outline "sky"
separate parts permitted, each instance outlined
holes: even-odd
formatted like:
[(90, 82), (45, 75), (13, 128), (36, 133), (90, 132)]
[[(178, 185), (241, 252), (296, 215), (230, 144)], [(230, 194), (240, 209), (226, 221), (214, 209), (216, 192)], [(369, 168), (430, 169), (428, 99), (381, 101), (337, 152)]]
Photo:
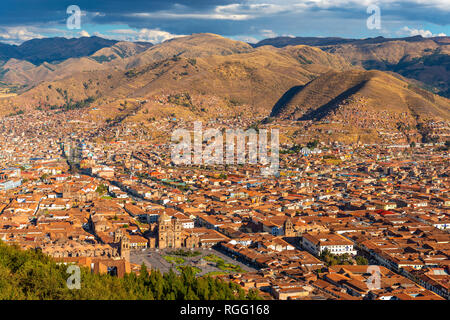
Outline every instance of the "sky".
[[(196, 33), (215, 33), (229, 38), (253, 43), (266, 38), (286, 36), (365, 38), (381, 36), (393, 38), (420, 35), (425, 37), (450, 35), (450, 0), (258, 0), (138, 0), (134, 1), (118, 0), (49, 0), (0, 0), (0, 42), (11, 44), (19, 44), (30, 39), (59, 36), (68, 38), (84, 36), (96, 36), (125, 41), (146, 41), (157, 43), (176, 37)], [(71, 10), (70, 6), (75, 6), (76, 11)]]

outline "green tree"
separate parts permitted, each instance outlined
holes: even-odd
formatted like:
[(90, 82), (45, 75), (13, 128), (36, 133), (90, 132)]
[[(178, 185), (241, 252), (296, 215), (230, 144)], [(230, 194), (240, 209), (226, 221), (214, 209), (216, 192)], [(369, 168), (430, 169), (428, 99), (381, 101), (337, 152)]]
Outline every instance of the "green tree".
[(96, 189), (96, 191), (99, 195), (103, 195), (104, 194), (108, 191), (108, 187), (104, 184), (100, 184)]
[(307, 143), (307, 148), (311, 149), (312, 150), (316, 148), (317, 148), (317, 147), (319, 143), (319, 141), (318, 140), (314, 140), (312, 141)]
[(356, 256), (355, 260), (356, 260), (357, 265), (368, 265), (368, 260), (364, 257), (360, 256)]
[(67, 266), (57, 263), (51, 258), (45, 255), (40, 250), (21, 250), (16, 246), (11, 246), (4, 244), (0, 241), (0, 299), (24, 299), (77, 300), (94, 299), (105, 300), (142, 299), (194, 300), (199, 299), (205, 300), (212, 299), (255, 299), (259, 298), (257, 291), (245, 293), (239, 285), (210, 277), (196, 277), (194, 271), (191, 267), (186, 267), (181, 270), (181, 275), (177, 275), (173, 270), (163, 274), (158, 270), (149, 271), (145, 265), (141, 265), (139, 276), (134, 273), (126, 274), (122, 279), (106, 274), (93, 274), (90, 269), (81, 267), (81, 290), (69, 290), (66, 283), (67, 277)]

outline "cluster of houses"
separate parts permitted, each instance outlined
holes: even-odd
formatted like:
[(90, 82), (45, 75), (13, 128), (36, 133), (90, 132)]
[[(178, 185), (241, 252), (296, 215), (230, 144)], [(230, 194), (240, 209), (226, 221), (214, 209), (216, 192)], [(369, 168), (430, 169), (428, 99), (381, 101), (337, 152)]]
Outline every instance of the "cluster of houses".
[(136, 138), (142, 133), (135, 126), (123, 124), (112, 129), (107, 140), (98, 139), (98, 129), (89, 122), (69, 122), (65, 113), (50, 119), (38, 112), (28, 126), (21, 117), (0, 121), (0, 141), (3, 146), (0, 152), (0, 240), (25, 248), (37, 248), (64, 263), (77, 263), (88, 266), (95, 272), (107, 272), (121, 276), (127, 272), (139, 272), (139, 266), (130, 261), (130, 252), (143, 250), (213, 248), (254, 268), (256, 272), (226, 272), (219, 277), (238, 283), (245, 289), (255, 288), (268, 297), (279, 299), (393, 299), (404, 300), (449, 298), (450, 264), (450, 190), (448, 155), (431, 146), (405, 149), (397, 146), (329, 144), (320, 146), (320, 151), (283, 152), (280, 156), (280, 173), (275, 177), (262, 176), (259, 165), (174, 166), (170, 157), (170, 145)]

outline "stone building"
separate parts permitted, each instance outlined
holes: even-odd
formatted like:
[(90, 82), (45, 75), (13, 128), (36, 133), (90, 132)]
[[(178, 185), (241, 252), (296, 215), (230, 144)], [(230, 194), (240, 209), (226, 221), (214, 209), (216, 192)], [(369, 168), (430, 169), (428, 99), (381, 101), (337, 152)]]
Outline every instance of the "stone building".
[(182, 226), (181, 222), (177, 219), (173, 219), (164, 213), (159, 217), (158, 224), (158, 248), (162, 249), (167, 248), (182, 248)]
[(77, 202), (88, 202), (96, 200), (99, 198), (99, 194), (97, 192), (90, 190), (85, 190), (81, 189), (77, 190), (69, 183), (65, 183), (63, 186), (63, 195), (62, 193), (63, 198), (72, 199)]
[(291, 219), (289, 217), (284, 223), (283, 230), (284, 228), (284, 235), (287, 237), (295, 237), (296, 235), (296, 233), (294, 229), (294, 226)]
[(120, 257), (125, 259), (127, 261), (131, 260), (130, 259), (130, 246), (129, 239), (127, 235), (123, 233), (122, 229), (118, 229), (114, 234), (114, 241), (117, 245), (118, 243)]

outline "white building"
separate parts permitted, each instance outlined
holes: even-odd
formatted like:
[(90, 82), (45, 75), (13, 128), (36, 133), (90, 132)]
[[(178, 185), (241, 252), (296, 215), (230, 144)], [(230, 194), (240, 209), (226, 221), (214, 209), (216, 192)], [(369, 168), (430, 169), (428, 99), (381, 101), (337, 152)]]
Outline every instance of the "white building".
[(308, 234), (308, 233), (302, 236), (302, 247), (306, 250), (317, 256), (319, 256), (324, 250), (328, 250), (330, 253), (338, 255), (345, 254), (356, 255), (357, 253), (352, 242), (343, 236), (339, 234), (326, 233)]

